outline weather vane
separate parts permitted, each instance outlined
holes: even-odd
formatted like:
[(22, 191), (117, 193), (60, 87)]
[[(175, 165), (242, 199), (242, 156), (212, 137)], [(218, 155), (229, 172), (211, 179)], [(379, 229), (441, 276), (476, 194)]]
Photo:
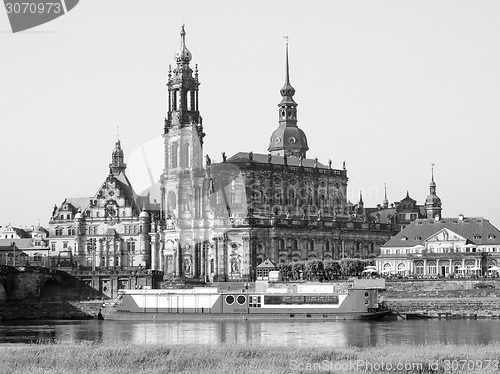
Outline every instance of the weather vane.
[(288, 45), (289, 40), (289, 36), (287, 35), (283, 36), (283, 37), (286, 41), (286, 45)]

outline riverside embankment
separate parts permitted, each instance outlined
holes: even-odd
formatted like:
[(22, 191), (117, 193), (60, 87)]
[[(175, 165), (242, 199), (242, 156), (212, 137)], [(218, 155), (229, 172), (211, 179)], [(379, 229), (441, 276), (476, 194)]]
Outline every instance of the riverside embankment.
[(411, 313), (426, 314), (437, 317), (500, 318), (500, 278), (480, 278), (478, 279), (412, 279), (390, 280), (386, 281), (386, 290), (381, 293), (382, 300), (386, 302), (388, 307), (401, 314)]
[[(415, 313), (446, 317), (474, 317), (500, 318), (500, 279), (495, 278), (481, 279), (409, 279), (387, 280), (386, 285), (386, 290), (381, 293), (382, 300), (386, 302), (388, 306), (400, 314)], [(0, 300), (0, 315), (4, 320), (15, 319), (79, 319), (94, 318), (104, 302), (100, 299), (92, 302), (81, 300), (76, 293), (67, 296), (59, 287), (54, 287), (45, 297), (10, 300)]]

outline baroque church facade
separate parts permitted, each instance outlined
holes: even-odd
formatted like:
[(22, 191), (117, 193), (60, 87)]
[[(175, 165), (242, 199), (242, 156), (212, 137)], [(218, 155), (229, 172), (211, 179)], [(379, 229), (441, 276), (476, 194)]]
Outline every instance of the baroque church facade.
[(190, 66), (192, 55), (186, 46), (184, 26), (181, 31), (181, 47), (174, 55), (176, 67), (168, 73), (168, 108), (164, 129), (164, 169), (161, 179), (161, 222), (151, 234), (151, 269), (164, 271), (166, 277), (182, 277), (213, 281), (238, 280), (254, 280), (257, 266), (268, 258), (275, 264), (309, 259), (374, 258), (380, 253), (380, 248), (399, 228), (393, 223), (370, 222), (360, 215), (347, 200), (347, 171), (344, 164), (341, 169), (333, 169), (331, 161), (324, 165), (317, 159), (307, 158), (308, 144), (305, 132), (297, 126), (297, 104), (293, 98), (295, 90), (290, 83), (288, 45), (286, 51), (285, 83), (280, 91), (282, 99), (278, 106), (279, 123), (269, 140), (268, 153), (239, 152), (228, 158), (223, 151), (221, 163), (212, 163), (210, 157), (203, 154), (204, 126), (199, 110), (199, 78), (197, 64), (193, 70)]

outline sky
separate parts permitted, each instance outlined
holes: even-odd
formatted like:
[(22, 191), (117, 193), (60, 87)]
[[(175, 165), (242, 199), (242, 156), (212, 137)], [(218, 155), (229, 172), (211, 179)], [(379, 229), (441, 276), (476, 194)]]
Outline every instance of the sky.
[(289, 36), (290, 79), (298, 106), (298, 125), (307, 135), (309, 145), (308, 158), (318, 158), (324, 165), (331, 159), (333, 168), (340, 168), (345, 160), (349, 178), (348, 197), (355, 204), (362, 190), (365, 207), (382, 203), (386, 183), (389, 202), (400, 201), (408, 193), (421, 205), (429, 193), (432, 163), (444, 217), (483, 216), (500, 228), (497, 194), (500, 189), (499, 147), (500, 93), (500, 1), (406, 1), (264, 0), (243, 1), (85, 0), (61, 18), (13, 35), (5, 12), (0, 8), (0, 120), (2, 143), (0, 147), (1, 193), (0, 225), (28, 226), (48, 223), (54, 204), (60, 205), (66, 197), (89, 197), (95, 194), (109, 172), (108, 166), (118, 133), (128, 166), (127, 173), (137, 193), (147, 191), (151, 184), (147, 167), (157, 181), (163, 168), (162, 134), (167, 103), (167, 66), (175, 64), (173, 55), (180, 45), (180, 26), (185, 23), (187, 47), (193, 55), (191, 66), (198, 63), (200, 83), (199, 104), (206, 136), (203, 150), (217, 163), (223, 151), (229, 156), (239, 152), (267, 153), (269, 138), (278, 125), (278, 105), (285, 75), (285, 35)]

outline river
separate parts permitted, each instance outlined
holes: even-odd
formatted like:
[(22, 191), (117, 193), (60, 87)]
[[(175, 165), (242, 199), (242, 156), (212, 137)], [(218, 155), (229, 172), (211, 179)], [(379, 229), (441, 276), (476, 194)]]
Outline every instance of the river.
[(354, 321), (288, 321), (284, 322), (272, 321), (243, 321), (151, 322), (99, 321), (95, 320), (77, 321), (8, 321), (0, 322), (0, 343), (17, 343), (50, 342), (67, 343), (87, 341), (110, 343), (151, 344), (188, 344), (193, 343), (208, 344), (231, 343), (229, 344), (289, 345), (313, 346), (317, 345), (334, 346), (373, 346), (391, 344), (430, 344), (435, 343), (456, 344), (487, 344), (500, 341), (500, 320), (403, 320), (382, 322)]

